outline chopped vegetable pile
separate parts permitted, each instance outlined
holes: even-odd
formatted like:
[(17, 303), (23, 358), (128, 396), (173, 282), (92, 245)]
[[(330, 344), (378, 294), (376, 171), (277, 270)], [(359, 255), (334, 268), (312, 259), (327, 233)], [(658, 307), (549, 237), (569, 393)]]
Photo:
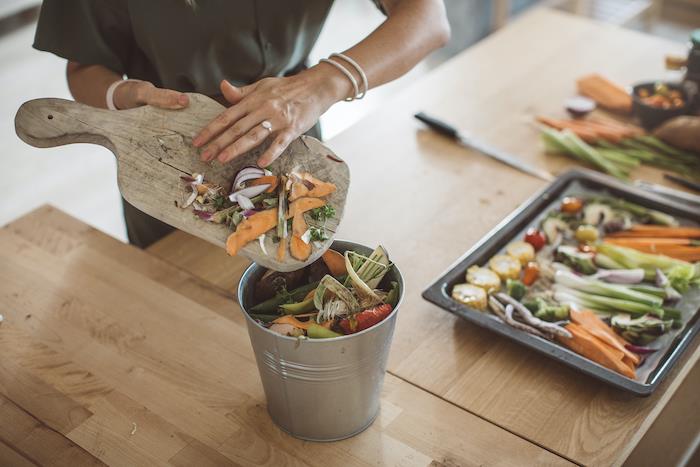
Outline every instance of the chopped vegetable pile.
[(454, 286), (451, 293), (454, 300), (474, 309), (493, 313), (497, 319), (517, 329), (561, 344), (601, 365), (633, 379), (645, 356), (659, 349), (649, 346), (666, 333), (683, 325), (682, 313), (675, 306), (691, 288), (700, 286), (700, 228), (679, 225), (673, 216), (609, 196), (565, 196), (556, 208), (546, 214), (543, 220), (526, 231), (524, 238), (510, 243), (483, 266), (471, 265), (466, 272), (465, 282)]
[(683, 94), (678, 90), (669, 88), (669, 86), (662, 82), (658, 82), (654, 84), (653, 90), (642, 88), (638, 90), (636, 93), (642, 103), (656, 108), (669, 109), (684, 107), (686, 104)]
[(374, 326), (389, 316), (399, 300), (399, 284), (393, 281), (382, 287), (386, 275), (392, 267), (385, 249), (379, 245), (369, 257), (350, 250), (342, 254), (333, 250), (327, 250), (321, 258), (305, 268), (287, 273), (267, 271), (255, 285), (255, 299), (257, 303), (249, 309), (249, 315), (269, 330), (285, 336), (317, 339), (337, 337), (356, 333)]
[[(203, 174), (181, 177), (188, 190), (180, 207), (185, 208), (192, 206), (195, 214), (204, 221), (227, 225), (234, 230), (227, 239), (226, 248), (229, 255), (235, 255), (248, 243), (257, 240), (264, 254), (269, 255), (264, 242), (269, 231), (276, 229), (272, 240), (277, 244), (276, 259), (284, 262), (288, 250), (293, 258), (302, 261), (308, 259), (312, 251), (312, 244), (330, 239), (326, 222), (335, 216), (335, 209), (323, 199), (336, 191), (334, 184), (316, 179), (310, 173), (293, 172), (277, 176), (267, 170), (256, 167), (246, 167), (237, 173), (228, 192), (221, 186), (205, 182)], [(311, 219), (305, 216), (308, 211)]]

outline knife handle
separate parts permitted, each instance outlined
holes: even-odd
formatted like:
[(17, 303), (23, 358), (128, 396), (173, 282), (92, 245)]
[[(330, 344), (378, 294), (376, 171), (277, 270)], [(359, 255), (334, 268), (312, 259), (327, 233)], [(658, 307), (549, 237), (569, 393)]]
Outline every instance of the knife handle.
[(442, 121), (433, 117), (429, 116), (422, 112), (414, 114), (414, 117), (425, 124), (430, 128), (435, 131), (443, 135), (453, 139), (458, 139), (458, 133), (457, 129)]

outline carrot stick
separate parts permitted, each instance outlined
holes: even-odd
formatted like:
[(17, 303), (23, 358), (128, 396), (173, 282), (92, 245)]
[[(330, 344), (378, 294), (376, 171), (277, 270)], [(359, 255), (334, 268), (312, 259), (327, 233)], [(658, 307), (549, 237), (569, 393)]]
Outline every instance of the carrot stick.
[(612, 233), (607, 236), (614, 237), (644, 237), (675, 238), (700, 238), (700, 228), (692, 227), (667, 227), (651, 225), (638, 224), (634, 225), (628, 230)]
[(577, 136), (583, 140), (590, 143), (594, 143), (600, 139), (599, 135), (594, 131), (575, 125), (572, 125), (570, 121), (553, 119), (546, 117), (539, 116), (535, 119), (541, 123), (561, 131), (561, 130), (568, 129), (572, 131)]
[(652, 245), (669, 245), (690, 246), (694, 240), (686, 238), (665, 238), (643, 237), (606, 237), (604, 241), (618, 245), (625, 246), (637, 245), (641, 246)]

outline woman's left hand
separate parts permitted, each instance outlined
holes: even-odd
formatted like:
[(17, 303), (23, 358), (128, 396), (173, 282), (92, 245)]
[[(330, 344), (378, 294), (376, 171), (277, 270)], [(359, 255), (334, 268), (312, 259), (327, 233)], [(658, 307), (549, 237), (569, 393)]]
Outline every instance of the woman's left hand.
[[(225, 163), (251, 150), (261, 144), (268, 138), (274, 138), (269, 147), (258, 159), (258, 166), (266, 167), (279, 157), (289, 144), (296, 138), (311, 128), (331, 105), (348, 95), (350, 88), (344, 77), (326, 66), (318, 65), (294, 76), (279, 78), (266, 78), (248, 86), (236, 87), (226, 81), (222, 81), (221, 90), (224, 97), (232, 105), (202, 129), (192, 142), (195, 147), (203, 147), (200, 158), (206, 162), (217, 158), (220, 162)], [(269, 128), (264, 127), (262, 122), (269, 122)]]

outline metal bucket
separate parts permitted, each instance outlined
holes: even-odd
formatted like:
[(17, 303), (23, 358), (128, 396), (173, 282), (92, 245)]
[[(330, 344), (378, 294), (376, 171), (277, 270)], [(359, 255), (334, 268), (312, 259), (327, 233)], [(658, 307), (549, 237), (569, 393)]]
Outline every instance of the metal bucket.
[[(314, 441), (333, 441), (350, 437), (362, 431), (372, 423), (379, 410), (381, 389), (398, 309), (404, 294), (403, 278), (395, 265), (386, 276), (383, 282), (396, 281), (399, 285), (399, 302), (389, 316), (375, 326), (356, 334), (330, 339), (300, 339), (279, 335), (261, 326), (245, 312), (252, 305), (254, 285), (266, 269), (253, 263), (244, 273), (238, 287), (239, 302), (246, 318), (249, 334), (266, 396), (268, 411), (274, 422), (288, 433), (298, 438)], [(372, 249), (350, 242), (335, 240), (332, 249), (341, 252), (350, 249), (366, 255), (371, 254)]]

